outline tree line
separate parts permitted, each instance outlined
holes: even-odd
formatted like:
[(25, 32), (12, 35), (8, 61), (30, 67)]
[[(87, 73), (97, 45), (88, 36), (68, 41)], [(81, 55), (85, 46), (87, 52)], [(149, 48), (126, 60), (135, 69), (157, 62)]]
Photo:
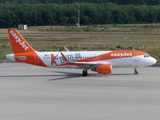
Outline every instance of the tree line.
[[(7, 3), (3, 4), (0, 4), (0, 28), (17, 27), (17, 25), (22, 24), (26, 24), (30, 26), (60, 25), (75, 25), (78, 21), (77, 15), (78, 13), (78, 3), (70, 4), (12, 4)], [(160, 6), (158, 5), (153, 5), (155, 6), (149, 5), (119, 5), (111, 3), (103, 3), (99, 4), (91, 3), (80, 3), (80, 23), (81, 25), (102, 24), (123, 24), (144, 23), (159, 23), (160, 21)]]
[(136, 5), (140, 5), (144, 4), (151, 5), (156, 5), (160, 4), (160, 1), (158, 0), (0, 0), (0, 3), (11, 2), (9, 3), (18, 4), (24, 4), (28, 3), (31, 4), (46, 3), (51, 3), (66, 4), (71, 4), (79, 2), (80, 3), (110, 3), (108, 2), (113, 3), (120, 5), (127, 5), (131, 4)]

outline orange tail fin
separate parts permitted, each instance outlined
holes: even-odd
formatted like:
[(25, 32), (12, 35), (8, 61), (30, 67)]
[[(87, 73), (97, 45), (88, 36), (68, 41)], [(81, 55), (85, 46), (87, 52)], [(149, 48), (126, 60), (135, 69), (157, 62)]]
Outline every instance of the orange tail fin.
[(19, 62), (23, 62), (26, 63), (40, 66), (47, 67), (44, 62), (40, 59), (37, 53), (28, 43), (21, 35), (16, 29), (8, 29), (8, 32), (10, 39), (13, 51), (15, 60)]
[(12, 46), (12, 47), (14, 54), (19, 53), (33, 52), (34, 50), (28, 43), (21, 35), (16, 29), (8, 29), (8, 32)]

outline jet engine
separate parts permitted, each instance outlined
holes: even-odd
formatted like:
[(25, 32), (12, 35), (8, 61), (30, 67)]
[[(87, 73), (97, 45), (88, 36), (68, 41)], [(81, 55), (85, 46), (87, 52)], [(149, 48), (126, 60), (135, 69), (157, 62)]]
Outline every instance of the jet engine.
[(105, 74), (110, 74), (112, 69), (112, 65), (99, 65), (93, 68), (90, 69), (93, 71), (97, 71), (98, 73)]

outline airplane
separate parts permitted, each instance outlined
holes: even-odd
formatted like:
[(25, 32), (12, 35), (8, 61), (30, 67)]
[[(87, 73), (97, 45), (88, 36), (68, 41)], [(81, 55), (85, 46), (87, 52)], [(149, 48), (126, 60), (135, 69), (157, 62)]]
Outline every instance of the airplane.
[(134, 69), (134, 74), (137, 75), (138, 73), (137, 69), (138, 67), (149, 66), (154, 64), (157, 62), (155, 58), (151, 57), (148, 53), (140, 51), (131, 50), (117, 51), (70, 51), (64, 46), (65, 51), (42, 52), (37, 51), (32, 48), (29, 44), (16, 29), (11, 28), (7, 30), (10, 38), (10, 41), (12, 46), (13, 54), (8, 54), (7, 53), (6, 58), (12, 60), (25, 63), (39, 66), (52, 68), (55, 67), (66, 68), (83, 69), (82, 73), (83, 77), (88, 75), (88, 70), (94, 71), (103, 74), (109, 74), (112, 72), (112, 68), (121, 67), (133, 67)]

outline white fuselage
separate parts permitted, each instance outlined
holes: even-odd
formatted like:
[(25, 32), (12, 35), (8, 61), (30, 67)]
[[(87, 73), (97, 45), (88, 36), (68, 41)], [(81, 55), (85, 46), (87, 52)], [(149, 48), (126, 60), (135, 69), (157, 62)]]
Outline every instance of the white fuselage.
[[(98, 63), (99, 62), (106, 62), (106, 64), (110, 64), (114, 67), (135, 67), (148, 66), (152, 65), (156, 63), (156, 59), (148, 55), (148, 56), (146, 55), (132, 56), (116, 58), (113, 56), (105, 56), (104, 55), (103, 60), (101, 56), (98, 55), (105, 54), (110, 52), (112, 51), (76, 51), (72, 52), (63, 52), (63, 53), (69, 61), (78, 61), (82, 60), (85, 61), (89, 58)], [(37, 52), (37, 54), (42, 61), (49, 67), (56, 67), (53, 65), (51, 65), (51, 58), (50, 54), (54, 54), (57, 55), (56, 60), (55, 60), (58, 65), (64, 64), (65, 62), (62, 57), (60, 53), (61, 52)], [(70, 65), (65, 65), (63, 66), (56, 66), (59, 67), (71, 67), (75, 68), (80, 66)], [(89, 60), (88, 62), (90, 62)]]
[[(98, 55), (103, 54), (105, 54), (110, 52), (112, 51), (82, 51), (66, 52), (64, 51), (63, 53), (69, 61), (78, 61), (82, 60), (85, 61), (89, 58), (93, 61), (98, 63), (100, 62), (112, 65), (114, 67), (137, 67), (148, 66), (152, 65), (156, 63), (156, 59), (148, 55), (130, 56), (123, 57), (125, 56), (118, 58), (113, 57), (115, 56), (104, 56), (102, 60), (102, 57)], [(77, 68), (80, 66), (70, 65), (65, 65), (65, 61), (63, 59), (60, 53), (61, 52), (36, 52), (38, 56), (38, 58), (37, 59), (35, 55), (34, 57), (34, 61), (37, 63), (39, 62), (39, 58), (40, 59), (45, 63), (47, 67), (68, 67)], [(58, 55), (55, 58), (57, 65), (51, 65), (51, 61), (53, 58), (49, 55), (53, 54)], [(6, 55), (6, 58), (13, 60), (15, 60), (14, 54), (10, 54)], [(89, 62), (91, 61), (86, 61)], [(64, 65), (62, 65), (63, 63)]]

